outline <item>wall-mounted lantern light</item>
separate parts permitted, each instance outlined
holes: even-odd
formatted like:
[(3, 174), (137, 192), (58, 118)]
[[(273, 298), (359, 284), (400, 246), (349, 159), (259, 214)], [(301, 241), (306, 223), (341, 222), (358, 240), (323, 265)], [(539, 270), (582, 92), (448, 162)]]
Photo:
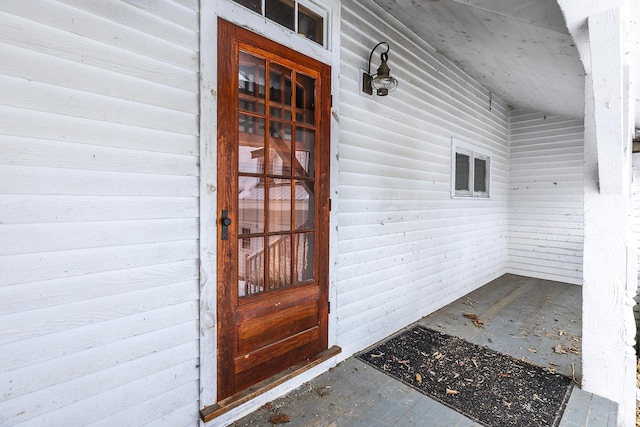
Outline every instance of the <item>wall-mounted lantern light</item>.
[[(397, 88), (398, 82), (394, 77), (390, 76), (390, 70), (387, 64), (389, 47), (388, 43), (384, 42), (380, 42), (373, 48), (369, 57), (368, 69), (367, 73), (363, 73), (363, 82), (362, 91), (372, 96), (373, 89), (376, 89), (376, 94), (379, 96), (385, 96)], [(386, 45), (386, 50), (381, 55), (381, 63), (377, 70), (376, 74), (371, 75), (371, 61), (374, 51), (383, 44)]]

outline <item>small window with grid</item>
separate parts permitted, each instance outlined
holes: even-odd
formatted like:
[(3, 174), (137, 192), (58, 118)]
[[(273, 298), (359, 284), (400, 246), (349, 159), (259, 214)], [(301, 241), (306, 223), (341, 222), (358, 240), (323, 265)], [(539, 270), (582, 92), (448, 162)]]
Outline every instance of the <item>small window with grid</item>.
[(490, 198), (490, 189), (491, 153), (485, 150), (454, 138), (452, 142), (452, 187), (451, 191), (452, 197), (465, 197), (486, 198)]

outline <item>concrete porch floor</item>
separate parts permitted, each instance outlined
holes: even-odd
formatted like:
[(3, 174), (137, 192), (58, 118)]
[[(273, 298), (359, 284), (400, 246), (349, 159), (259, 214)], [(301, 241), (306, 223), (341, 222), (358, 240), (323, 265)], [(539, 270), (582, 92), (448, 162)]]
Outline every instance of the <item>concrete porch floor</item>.
[[(580, 286), (513, 275), (505, 275), (420, 320), (417, 323), (492, 349), (552, 370), (572, 378), (579, 384), (581, 377), (581, 290)], [(285, 414), (290, 420), (286, 425), (298, 427), (381, 426), (400, 426), (459, 427), (480, 426), (475, 422), (404, 384), (354, 358), (350, 357), (331, 370), (232, 424), (237, 427), (272, 426), (271, 418), (278, 414)], [(616, 404), (606, 399), (592, 395), (575, 386), (561, 422), (561, 427), (584, 426), (616, 426)], [(463, 315), (475, 314), (482, 324), (474, 325), (472, 320)]]

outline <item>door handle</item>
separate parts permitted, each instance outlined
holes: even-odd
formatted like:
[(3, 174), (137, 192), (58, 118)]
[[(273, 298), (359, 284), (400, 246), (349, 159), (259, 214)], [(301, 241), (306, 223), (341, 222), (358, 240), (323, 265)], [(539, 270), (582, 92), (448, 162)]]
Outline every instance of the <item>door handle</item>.
[(228, 211), (226, 210), (222, 210), (221, 221), (221, 240), (228, 240), (228, 227), (231, 225), (232, 221), (228, 216)]

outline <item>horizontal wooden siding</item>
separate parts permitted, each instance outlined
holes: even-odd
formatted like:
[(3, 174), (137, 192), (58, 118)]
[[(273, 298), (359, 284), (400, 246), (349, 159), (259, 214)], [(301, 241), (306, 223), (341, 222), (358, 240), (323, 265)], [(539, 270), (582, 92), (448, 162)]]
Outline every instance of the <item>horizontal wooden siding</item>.
[[(638, 264), (640, 267), (640, 153), (634, 153), (632, 161), (632, 205), (633, 219), (632, 228), (634, 239), (636, 243), (638, 260)], [(640, 343), (640, 268), (637, 273), (637, 288), (635, 298), (636, 305), (634, 307), (633, 311), (636, 324), (636, 347), (638, 347), (638, 343)]]
[(66, 426), (197, 425), (198, 413), (198, 89), (198, 2), (194, 0), (164, 0), (159, 2), (60, 0), (27, 5), (19, 1), (0, 1), (0, 179), (0, 388), (0, 424)]
[[(508, 169), (507, 165), (508, 109), (506, 104), (473, 81), (454, 65), (369, 1), (343, 2), (341, 27), (340, 120), (339, 169), (338, 205), (337, 292), (337, 340), (346, 355), (363, 348), (506, 272)], [(453, 137), (493, 152), (491, 199), (451, 199), (451, 138)], [(370, 50), (382, 39), (390, 44), (388, 67), (399, 82), (398, 89), (385, 98), (360, 94), (361, 68), (366, 68)], [(378, 50), (373, 57), (373, 71), (380, 64)]]
[(584, 130), (582, 121), (524, 110), (512, 111), (510, 126), (509, 241), (509, 271), (516, 274), (577, 284), (582, 283), (583, 223), (583, 162)]

